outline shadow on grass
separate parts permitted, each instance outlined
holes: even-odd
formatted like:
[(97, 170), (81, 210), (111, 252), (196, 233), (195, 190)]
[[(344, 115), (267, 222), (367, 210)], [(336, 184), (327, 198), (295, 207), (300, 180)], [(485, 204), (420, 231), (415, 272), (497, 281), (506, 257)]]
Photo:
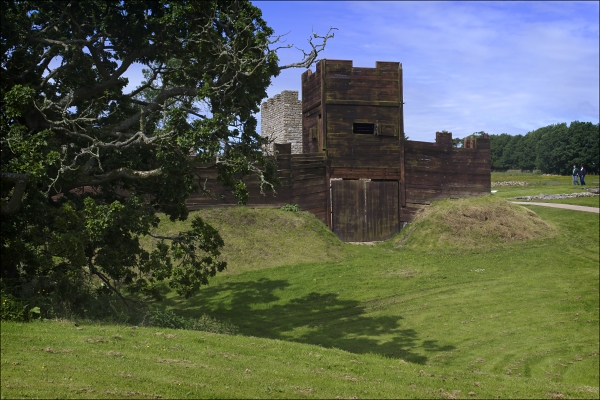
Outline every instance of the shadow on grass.
[(289, 285), (287, 281), (264, 278), (254, 282), (240, 282), (226, 283), (203, 288), (199, 294), (181, 303), (166, 299), (166, 305), (175, 307), (188, 316), (198, 316), (205, 313), (222, 320), (229, 319), (240, 328), (240, 333), (245, 335), (300, 342), (345, 350), (354, 353), (375, 353), (420, 364), (426, 363), (427, 357), (414, 351), (418, 349), (427, 352), (451, 351), (455, 346), (441, 346), (432, 340), (422, 341), (414, 329), (407, 329), (400, 326), (401, 316), (366, 316), (365, 305), (357, 301), (339, 299), (339, 295), (332, 293), (310, 293), (305, 296), (294, 299), (285, 304), (269, 304), (280, 300), (273, 292), (284, 289)]

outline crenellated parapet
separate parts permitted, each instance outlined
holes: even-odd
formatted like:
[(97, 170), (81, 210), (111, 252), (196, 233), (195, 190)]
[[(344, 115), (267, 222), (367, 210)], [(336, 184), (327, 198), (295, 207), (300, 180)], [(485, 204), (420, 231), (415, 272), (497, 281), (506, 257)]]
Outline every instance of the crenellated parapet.
[[(262, 103), (261, 134), (272, 139), (280, 186), (273, 195), (260, 196), (260, 183), (254, 176), (246, 179), (250, 194), (248, 204), (255, 206), (277, 206), (295, 204), (317, 216), (343, 241), (357, 242), (385, 240), (393, 236), (407, 223), (412, 221), (418, 211), (438, 199), (477, 196), (490, 193), (491, 185), (490, 172), (491, 168), (490, 141), (487, 137), (465, 139), (463, 148), (454, 147), (451, 132), (436, 132), (435, 143), (405, 140), (404, 132), (402, 64), (395, 62), (377, 62), (374, 68), (355, 67), (350, 60), (321, 60), (314, 69), (302, 73), (302, 100), (298, 99), (298, 91), (285, 91)], [(205, 188), (215, 197), (191, 196), (187, 203), (190, 209), (219, 205), (234, 205), (238, 202), (218, 181), (213, 167), (200, 165), (197, 175), (204, 178)]]

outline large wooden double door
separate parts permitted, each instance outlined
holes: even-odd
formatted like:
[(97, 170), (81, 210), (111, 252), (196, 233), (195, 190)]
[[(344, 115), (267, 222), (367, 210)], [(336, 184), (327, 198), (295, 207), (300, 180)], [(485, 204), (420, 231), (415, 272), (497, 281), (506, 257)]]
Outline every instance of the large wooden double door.
[(384, 181), (348, 179), (341, 180), (331, 179), (331, 188), (332, 230), (341, 240), (348, 242), (357, 242), (380, 241), (388, 239), (399, 231), (399, 181)]

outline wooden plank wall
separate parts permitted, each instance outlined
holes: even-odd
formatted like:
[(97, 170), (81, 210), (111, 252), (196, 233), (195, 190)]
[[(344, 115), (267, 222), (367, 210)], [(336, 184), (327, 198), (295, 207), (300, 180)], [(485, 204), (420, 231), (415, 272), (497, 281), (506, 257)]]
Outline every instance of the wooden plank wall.
[(399, 92), (398, 81), (400, 62), (377, 62), (375, 68), (369, 68), (353, 67), (353, 62), (348, 60), (325, 60), (325, 78), (326, 82), (325, 97), (328, 104), (342, 103), (347, 104), (354, 102), (370, 102), (374, 105), (385, 106), (385, 105), (398, 106)]
[[(204, 208), (234, 206), (238, 205), (238, 201), (229, 189), (225, 188), (220, 181), (217, 180), (217, 172), (213, 165), (208, 164), (196, 167), (196, 171), (198, 176), (196, 182), (200, 187), (207, 189), (206, 192), (201, 190), (189, 196), (186, 201), (186, 205), (190, 211), (196, 210)], [(275, 188), (275, 193), (264, 187), (265, 195), (260, 194), (260, 188), (258, 178), (251, 176), (244, 179), (249, 191), (248, 205), (271, 207), (279, 207), (289, 203), (289, 195), (290, 191), (289, 180), (285, 177), (279, 177), (283, 185)]]
[[(351, 60), (322, 60), (320, 64), (321, 80), (313, 83), (320, 84), (321, 98), (320, 110), (323, 115), (322, 128), (325, 138), (327, 157), (327, 179), (365, 179), (395, 181), (396, 188), (401, 186), (402, 126), (402, 97), (401, 64), (397, 62), (377, 62), (375, 68), (354, 67)], [(375, 127), (375, 134), (365, 134), (353, 133), (354, 123), (371, 124)], [(332, 204), (329, 193), (326, 204)], [(304, 122), (310, 124), (305, 115)], [(333, 211), (328, 206), (328, 214)], [(340, 218), (332, 214), (332, 218)]]
[(323, 63), (319, 62), (316, 66), (314, 74), (310, 69), (302, 74), (302, 103), (303, 123), (302, 135), (303, 153), (310, 153), (321, 152), (323, 146), (322, 127), (318, 127), (319, 115), (322, 115), (321, 106), (321, 72)]
[[(282, 185), (275, 188), (276, 193), (265, 191), (264, 195), (260, 194), (259, 182), (256, 177), (251, 176), (244, 179), (249, 192), (248, 206), (257, 207), (280, 207), (287, 204), (298, 204), (300, 209), (311, 212), (326, 224), (326, 197), (328, 188), (325, 180), (326, 159), (324, 153), (304, 154), (291, 154), (291, 144), (277, 144), (276, 149), (277, 153), (277, 175)], [(200, 186), (206, 188), (208, 192), (199, 191), (189, 197), (186, 203), (189, 210), (196, 210), (211, 207), (236, 206), (238, 202), (229, 189), (225, 188), (217, 179), (217, 172), (213, 164), (203, 164), (196, 167), (197, 182)]]
[[(481, 195), (491, 191), (489, 139), (477, 139), (471, 148), (456, 149), (452, 147), (452, 134), (438, 133), (434, 143), (403, 140), (403, 112), (402, 65), (396, 62), (377, 62), (376, 68), (355, 68), (350, 60), (323, 60), (318, 63), (314, 72), (308, 70), (302, 76), (302, 102), (303, 124), (302, 136), (303, 154), (292, 154), (290, 145), (277, 145), (278, 176), (283, 186), (276, 188), (276, 196), (269, 192), (264, 196), (260, 194), (257, 179), (252, 177), (245, 180), (250, 192), (249, 206), (282, 206), (286, 204), (298, 204), (302, 210), (310, 211), (329, 226), (331, 222), (330, 195), (330, 178), (365, 179), (395, 181), (399, 192), (392, 195), (400, 205), (400, 222), (412, 222), (417, 211), (438, 199)], [(236, 205), (238, 200), (216, 180), (214, 165), (198, 166), (199, 183), (210, 191), (210, 195), (199, 193), (189, 197), (188, 207), (193, 210), (205, 207)], [(374, 123), (377, 127), (377, 135), (353, 134), (353, 123)]]
[[(367, 68), (353, 67), (352, 61), (334, 60), (324, 60), (324, 75), (323, 79), (326, 117), (325, 127), (328, 157), (332, 170), (335, 171), (331, 178), (337, 177), (344, 178), (399, 179), (399, 176), (390, 176), (390, 170), (400, 168), (401, 140), (402, 135), (399, 117), (401, 113), (401, 83), (399, 79), (400, 64), (396, 62), (377, 62), (376, 68)], [(367, 123), (375, 125), (378, 132), (374, 135), (353, 133), (353, 123)], [(369, 176), (356, 176), (356, 171), (369, 169)]]
[(297, 154), (292, 156), (291, 163), (291, 189), (290, 204), (298, 204), (300, 209), (305, 211), (309, 211), (322, 221), (327, 224), (327, 199), (328, 187), (326, 179), (326, 158), (324, 153), (310, 153), (308, 154)]
[[(482, 195), (491, 191), (490, 170), (490, 154), (489, 139), (476, 139), (475, 148), (459, 149), (453, 148), (451, 144), (451, 135), (439, 134), (435, 143), (411, 141), (405, 141), (405, 169), (406, 207), (401, 207), (400, 219), (403, 223), (412, 221), (416, 213), (434, 200)], [(245, 180), (250, 192), (248, 205), (255, 207), (278, 207), (288, 204), (298, 204), (301, 209), (312, 213), (328, 225), (327, 206), (329, 185), (326, 173), (327, 169), (332, 178), (341, 177), (348, 179), (400, 180), (400, 166), (398, 161), (394, 167), (384, 168), (346, 165), (339, 167), (328, 166), (327, 153), (290, 154), (291, 149), (289, 145), (277, 145), (278, 153), (277, 159), (278, 175), (282, 185), (276, 188), (276, 194), (268, 193), (264, 196), (260, 194), (257, 178), (250, 177)], [(190, 211), (208, 207), (237, 205), (237, 199), (217, 181), (214, 165), (200, 165), (197, 169), (200, 185), (205, 185), (210, 194), (199, 192), (188, 198), (187, 205)]]
[[(264, 195), (260, 193), (260, 187), (258, 178), (254, 176), (248, 176), (244, 180), (249, 192), (248, 205), (277, 206), (282, 206), (289, 203), (291, 192), (291, 144), (275, 144), (276, 161), (277, 169), (277, 175), (282, 185), (275, 188), (275, 193), (264, 187)], [(189, 210), (197, 210), (202, 208), (224, 206), (233, 206), (238, 205), (238, 201), (229, 189), (225, 188), (220, 181), (217, 180), (217, 171), (213, 162), (209, 164), (198, 164), (196, 168), (196, 182), (201, 188), (198, 192), (193, 194), (187, 199), (186, 204)]]
[(417, 211), (435, 200), (448, 198), (469, 197), (490, 193), (491, 187), (491, 181), (490, 177), (491, 169), (490, 141), (486, 138), (476, 139), (475, 148), (452, 148), (452, 134), (438, 133), (436, 139), (436, 143), (431, 143), (412, 141), (405, 141), (405, 173), (406, 207), (402, 207), (401, 218), (402, 222), (411, 222)]

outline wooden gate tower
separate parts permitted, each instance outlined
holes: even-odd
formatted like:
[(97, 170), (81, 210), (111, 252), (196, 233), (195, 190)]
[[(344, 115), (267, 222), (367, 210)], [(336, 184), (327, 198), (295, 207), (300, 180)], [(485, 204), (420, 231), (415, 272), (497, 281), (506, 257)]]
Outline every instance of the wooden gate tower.
[(354, 68), (352, 61), (323, 60), (318, 64), (314, 73), (309, 70), (302, 75), (303, 153), (326, 152), (327, 163), (326, 180), (330, 187), (327, 202), (328, 225), (342, 240), (359, 242), (387, 239), (399, 231), (401, 225), (400, 214), (401, 202), (405, 197), (403, 184), (403, 109), (402, 70), (399, 62), (376, 62), (376, 68)]
[[(327, 224), (341, 240), (353, 242), (378, 241), (387, 239), (399, 232), (404, 223), (412, 221), (416, 212), (436, 199), (482, 195), (490, 192), (490, 150), (488, 137), (471, 140), (462, 148), (452, 147), (452, 134), (436, 132), (436, 143), (405, 140), (404, 129), (402, 64), (395, 62), (377, 62), (375, 68), (355, 68), (350, 60), (321, 60), (314, 71), (309, 70), (302, 74), (302, 130), (301, 134), (302, 154), (292, 154), (290, 143), (274, 144), (277, 152), (278, 175), (283, 185), (275, 198), (258, 195), (251, 178), (247, 182), (250, 192), (249, 205), (274, 205), (297, 204), (304, 210), (310, 211)], [(232, 196), (218, 187), (215, 182), (211, 189), (221, 197), (219, 202), (197, 196), (189, 197), (188, 208), (193, 209), (236, 202)], [(211, 169), (199, 167), (210, 188)]]

